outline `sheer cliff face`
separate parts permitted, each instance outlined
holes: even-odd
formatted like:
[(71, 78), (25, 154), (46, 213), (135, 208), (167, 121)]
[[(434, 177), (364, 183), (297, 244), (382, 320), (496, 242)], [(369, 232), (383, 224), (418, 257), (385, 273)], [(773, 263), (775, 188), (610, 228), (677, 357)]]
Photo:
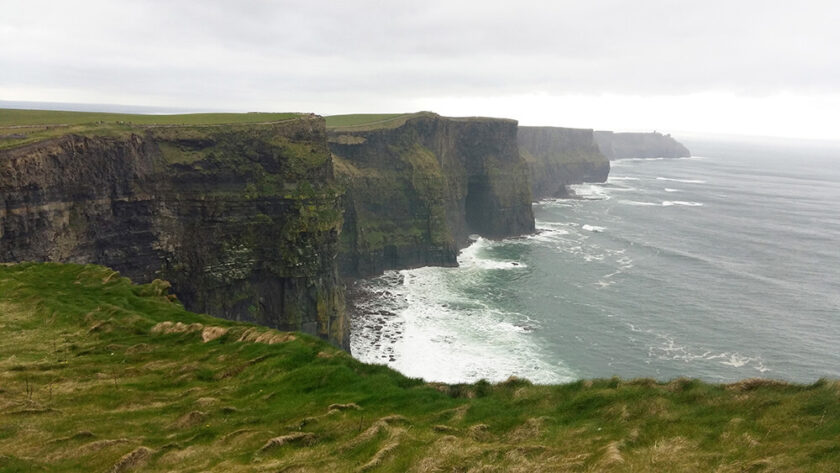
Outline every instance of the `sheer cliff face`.
[(137, 281), (168, 279), (187, 309), (232, 319), (252, 321), (286, 330), (301, 330), (346, 347), (349, 343), (342, 290), (335, 263), (341, 219), (340, 196), (335, 187), (323, 118), (303, 118), (270, 125), (233, 125), (221, 127), (138, 127), (114, 136), (69, 136), (0, 152), (0, 261), (51, 261), (104, 264)]
[(635, 158), (655, 158), (662, 157), (667, 158), (690, 157), (691, 153), (687, 148), (669, 135), (664, 135), (656, 132), (650, 133), (616, 133), (609, 131), (595, 131), (595, 139), (600, 150), (609, 160)]
[(394, 127), (360, 131), (345, 128), (330, 130), (330, 148), (334, 154), (337, 175), (347, 188), (347, 195), (340, 264), (343, 273), (350, 276), (363, 276), (380, 273), (384, 269), (456, 264), (457, 250), (469, 241), (469, 235), (475, 233), (492, 239), (534, 232), (534, 226), (527, 166), (516, 148), (516, 121), (481, 118), (455, 119), (423, 112)]
[(594, 138), (593, 130), (552, 127), (519, 127), (518, 134), (519, 149), (529, 167), (534, 198), (561, 197), (567, 194), (566, 185), (588, 182), (605, 182), (609, 173), (610, 167), (608, 159), (600, 152)]

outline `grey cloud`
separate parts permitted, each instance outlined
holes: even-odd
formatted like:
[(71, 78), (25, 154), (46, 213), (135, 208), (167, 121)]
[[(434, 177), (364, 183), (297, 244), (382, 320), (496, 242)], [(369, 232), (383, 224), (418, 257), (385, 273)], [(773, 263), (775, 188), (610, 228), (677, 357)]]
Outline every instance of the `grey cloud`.
[(464, 2), (435, 0), (420, 2), (365, 1), (343, 2), (292, 1), (194, 2), (175, 1), (16, 3), (2, 9), (12, 13), (0, 19), (0, 87), (69, 87), (120, 91), (135, 97), (152, 96), (190, 102), (218, 100), (230, 103), (286, 100), (350, 94), (379, 94), (396, 98), (423, 95), (546, 93), (681, 94), (709, 90), (724, 90), (747, 94), (767, 94), (783, 91), (840, 93), (840, 33), (836, 27), (840, 14), (840, 3), (829, 1), (776, 2), (770, 1), (683, 1), (518, 2), (502, 1)]

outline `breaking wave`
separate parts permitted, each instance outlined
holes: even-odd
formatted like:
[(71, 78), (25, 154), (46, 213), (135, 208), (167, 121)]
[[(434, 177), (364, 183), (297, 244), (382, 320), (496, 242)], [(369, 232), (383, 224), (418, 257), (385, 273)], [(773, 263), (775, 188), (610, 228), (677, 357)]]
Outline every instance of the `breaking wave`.
[(696, 179), (682, 179), (662, 177), (656, 177), (656, 180), (675, 182), (685, 183), (698, 184), (703, 184), (707, 182), (708, 181)]

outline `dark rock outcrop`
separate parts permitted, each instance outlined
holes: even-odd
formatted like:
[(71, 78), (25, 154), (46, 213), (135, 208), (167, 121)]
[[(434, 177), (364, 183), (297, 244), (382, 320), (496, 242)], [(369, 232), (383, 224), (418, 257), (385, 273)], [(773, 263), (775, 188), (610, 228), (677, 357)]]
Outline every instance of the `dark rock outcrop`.
[(188, 309), (231, 319), (251, 321), (285, 330), (301, 330), (347, 348), (349, 324), (345, 321), (343, 288), (335, 266), (341, 222), (341, 195), (335, 185), (323, 118), (302, 116), (285, 122), (255, 125), (139, 127), (99, 134), (95, 129), (83, 136), (70, 135), (0, 152), (0, 261), (49, 261), (103, 264), (141, 283), (157, 278), (170, 280), (177, 295)]
[(658, 132), (648, 133), (617, 133), (610, 131), (595, 131), (595, 139), (601, 152), (610, 160), (634, 158), (669, 158), (690, 157), (691, 153), (686, 147), (669, 135), (664, 135)]
[(534, 232), (534, 226), (527, 166), (517, 150), (517, 124), (514, 120), (482, 118), (448, 118), (424, 111), (378, 128), (337, 128), (329, 130), (329, 146), (334, 155), (337, 177), (346, 187), (345, 215), (339, 263), (342, 274), (356, 277), (377, 274), (386, 269), (405, 268), (427, 265), (456, 265), (457, 250), (469, 241), (469, 235), (475, 233), (492, 239)]
[(530, 171), (532, 191), (535, 199), (550, 197), (562, 197), (569, 195), (566, 186), (586, 182), (606, 182), (610, 168), (608, 159), (601, 153), (594, 139), (593, 130), (552, 127), (519, 127), (518, 131), (518, 143), (521, 154), (528, 164)]

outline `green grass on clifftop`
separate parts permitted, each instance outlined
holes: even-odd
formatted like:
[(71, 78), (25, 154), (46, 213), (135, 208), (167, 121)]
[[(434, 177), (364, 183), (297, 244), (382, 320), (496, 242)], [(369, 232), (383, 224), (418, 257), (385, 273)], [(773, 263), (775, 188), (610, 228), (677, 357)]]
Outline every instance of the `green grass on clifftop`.
[(648, 380), (593, 380), (558, 386), (534, 386), (525, 381), (448, 386), (406, 378), (385, 367), (366, 365), (315, 339), (187, 312), (167, 294), (166, 282), (135, 286), (111, 270), (95, 266), (26, 263), (0, 266), (0, 472), (78, 471), (371, 472), (612, 472), (821, 472), (838, 471), (840, 460), (840, 383), (824, 380), (808, 386), (753, 380), (723, 386), (682, 379), (663, 384)]
[(164, 115), (156, 114), (125, 114), (90, 112), (0, 109), (0, 149), (16, 147), (35, 142), (70, 134), (96, 134), (102, 136), (111, 136), (130, 133), (140, 127), (212, 126), (272, 123), (293, 119), (302, 115), (294, 113), (208, 113)]
[(416, 112), (418, 113), (396, 114), (355, 114), (326, 116), (326, 121), (327, 127), (331, 129), (339, 129), (343, 131), (367, 131), (379, 129), (387, 129), (400, 127), (409, 119), (415, 117), (425, 115), (436, 115), (431, 112)]
[(47, 125), (57, 125), (64, 124), (69, 125), (88, 124), (101, 122), (108, 123), (124, 122), (141, 125), (202, 125), (244, 123), (256, 123), (280, 121), (296, 117), (296, 113), (206, 113), (184, 114), (128, 114), (89, 112), (34, 110), (0, 109), (0, 126)]

